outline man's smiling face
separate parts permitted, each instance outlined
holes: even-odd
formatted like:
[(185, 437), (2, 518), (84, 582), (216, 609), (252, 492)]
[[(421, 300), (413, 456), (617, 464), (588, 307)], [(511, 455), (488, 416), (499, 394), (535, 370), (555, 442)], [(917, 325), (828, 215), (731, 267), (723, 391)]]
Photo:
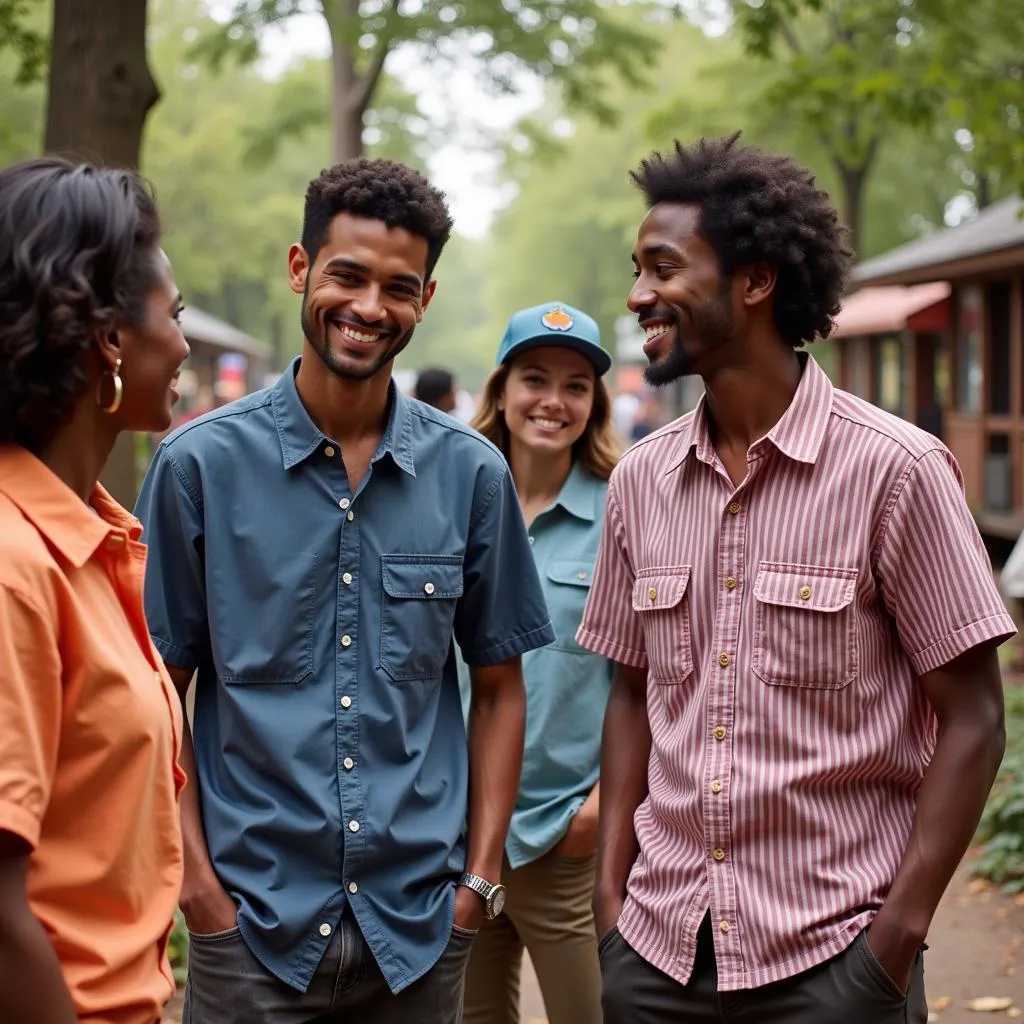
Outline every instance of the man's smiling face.
[(663, 203), (655, 205), (642, 221), (633, 255), (635, 283), (626, 302), (646, 334), (644, 349), (650, 363), (645, 374), (649, 384), (666, 384), (681, 377), (705, 372), (713, 365), (715, 353), (733, 339), (735, 322), (732, 301), (732, 279), (720, 273), (717, 256), (711, 245), (698, 234), (700, 208), (686, 204)]
[(303, 293), (302, 330), (311, 347), (334, 374), (351, 379), (367, 379), (376, 375), (406, 347), (434, 291), (434, 282), (427, 282), (428, 240), (399, 227), (388, 227), (383, 221), (342, 213), (333, 218), (328, 236), (310, 267), (307, 254), (297, 245), (289, 256), (292, 289)]

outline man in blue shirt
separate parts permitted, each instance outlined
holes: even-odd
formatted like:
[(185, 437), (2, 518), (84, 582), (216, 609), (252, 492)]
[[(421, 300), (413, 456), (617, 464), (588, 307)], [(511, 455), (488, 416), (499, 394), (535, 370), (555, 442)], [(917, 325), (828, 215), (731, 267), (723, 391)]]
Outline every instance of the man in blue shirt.
[[(290, 287), (302, 296), (303, 352), (275, 385), (186, 425), (162, 443), (147, 474), (137, 509), (150, 550), (145, 599), (151, 632), (182, 693), (197, 673), (193, 728), (182, 757), (191, 780), (181, 799), (186, 865), (182, 906), (192, 936), (185, 1024), (349, 1024), (455, 1024), (461, 1016), (462, 980), (472, 936), (484, 918), (502, 910), (501, 855), (520, 774), (525, 716), (520, 654), (554, 639), (508, 468), (496, 448), (447, 415), (403, 396), (390, 380), (394, 357), (407, 346), (435, 290), (432, 272), (452, 226), (443, 198), (418, 173), (390, 161), (356, 160), (325, 171), (307, 191), (302, 241), (289, 252)], [(466, 742), (452, 642), (453, 633), (472, 672), (473, 700)]]

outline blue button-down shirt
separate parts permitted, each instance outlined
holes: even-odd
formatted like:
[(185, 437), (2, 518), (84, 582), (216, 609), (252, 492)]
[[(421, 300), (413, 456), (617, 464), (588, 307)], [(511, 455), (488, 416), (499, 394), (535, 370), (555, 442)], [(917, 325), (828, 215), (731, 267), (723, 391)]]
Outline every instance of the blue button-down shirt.
[(194, 739), (207, 844), (219, 879), (238, 904), (241, 933), (256, 957), (286, 983), (305, 991), (347, 903), (393, 992), (420, 978), (438, 959), (450, 937), (456, 881), (464, 866), (463, 829), (467, 806), (468, 758), (452, 640), (453, 632), (471, 665), (497, 664), (554, 639), (507, 465), (494, 447), (460, 423), (391, 389), (387, 427), (366, 479), (351, 493), (338, 445), (315, 427), (295, 390), (295, 363), (276, 384), (181, 428), (161, 444), (142, 488), (137, 510), (150, 546), (145, 605), (155, 644), (169, 665), (198, 669)]
[[(548, 852), (565, 833), (568, 825), (598, 780), (602, 726), (611, 685), (612, 669), (610, 661), (579, 646), (575, 639), (590, 588), (603, 522), (607, 482), (596, 479), (576, 463), (554, 503), (534, 518), (528, 533), (556, 637), (554, 643), (523, 656), (523, 672), (527, 693), (526, 741), (521, 782), (506, 843), (506, 855), (512, 868), (522, 867)], [(460, 662), (464, 709), (468, 713), (470, 693), (469, 670)]]

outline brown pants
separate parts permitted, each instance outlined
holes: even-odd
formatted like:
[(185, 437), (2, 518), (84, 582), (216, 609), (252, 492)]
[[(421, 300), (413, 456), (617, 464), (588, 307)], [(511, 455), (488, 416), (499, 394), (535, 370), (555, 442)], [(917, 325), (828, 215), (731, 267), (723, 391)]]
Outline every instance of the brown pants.
[(862, 932), (844, 952), (800, 975), (756, 989), (736, 992), (718, 992), (711, 926), (707, 917), (698, 932), (698, 945), (693, 974), (685, 987), (646, 962), (628, 945), (615, 928), (600, 941), (603, 988), (604, 1024), (925, 1024), (928, 1015), (923, 976), (923, 954), (919, 953), (913, 969), (909, 992), (904, 996), (873, 955)]
[(550, 1024), (601, 1024), (601, 980), (591, 903), (593, 894), (595, 859), (569, 860), (550, 853), (534, 862), (514, 871), (505, 862), (502, 880), (507, 888), (506, 911), (481, 929), (473, 944), (467, 969), (463, 1023), (468, 1024), (519, 1024), (520, 978), (524, 946), (536, 970)]

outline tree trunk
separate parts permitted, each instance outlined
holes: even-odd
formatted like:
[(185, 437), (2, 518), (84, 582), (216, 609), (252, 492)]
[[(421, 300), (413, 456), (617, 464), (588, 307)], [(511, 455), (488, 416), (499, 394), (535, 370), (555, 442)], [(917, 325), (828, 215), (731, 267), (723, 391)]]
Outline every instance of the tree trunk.
[(55, 0), (45, 143), (45, 151), (102, 164), (138, 168), (145, 118), (160, 96), (146, 59), (146, 0)]
[(862, 257), (861, 250), (862, 236), (863, 199), (869, 168), (865, 166), (853, 168), (837, 164), (840, 179), (841, 195), (841, 215), (848, 229), (847, 245), (853, 250), (855, 260), (860, 261)]
[(358, 17), (358, 3), (351, 0), (335, 0), (323, 4), (331, 40), (331, 98), (332, 158), (335, 163), (364, 155), (362, 136), (365, 104), (358, 102), (361, 84), (353, 50), (344, 30), (345, 19)]
[[(54, 0), (52, 44), (44, 151), (98, 164), (138, 168), (145, 118), (160, 96), (146, 59), (146, 0)], [(135, 504), (137, 478), (132, 435), (125, 433), (119, 438), (101, 480), (117, 501), (129, 508)]]
[(979, 211), (984, 209), (991, 205), (992, 199), (991, 176), (987, 173), (983, 171), (977, 173), (977, 186), (975, 192), (976, 204)]

